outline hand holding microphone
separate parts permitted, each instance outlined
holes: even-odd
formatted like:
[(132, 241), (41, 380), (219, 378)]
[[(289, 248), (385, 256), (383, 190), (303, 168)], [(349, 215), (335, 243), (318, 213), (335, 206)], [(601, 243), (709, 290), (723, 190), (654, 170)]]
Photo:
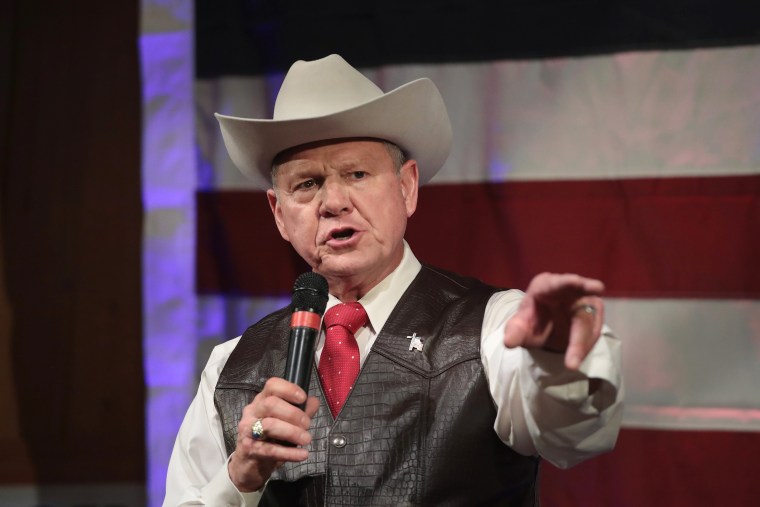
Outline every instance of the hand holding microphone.
[(320, 331), (321, 321), (328, 299), (328, 284), (322, 276), (310, 271), (299, 276), (294, 284), (289, 345), (284, 380), (297, 385), (306, 392), (305, 402), (299, 403), (291, 384), (275, 377), (269, 379), (263, 389), (243, 411), (238, 431), (238, 442), (228, 466), (230, 478), (240, 491), (257, 491), (263, 486), (274, 471), (285, 462), (299, 462), (308, 459), (307, 447), (312, 439), (308, 431), (310, 419), (317, 411), (318, 405), (316, 398), (308, 399), (308, 393), (316, 341)]

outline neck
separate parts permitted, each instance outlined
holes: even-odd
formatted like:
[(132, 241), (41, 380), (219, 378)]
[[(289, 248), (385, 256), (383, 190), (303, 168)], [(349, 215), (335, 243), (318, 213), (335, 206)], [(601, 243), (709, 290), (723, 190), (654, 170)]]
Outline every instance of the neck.
[(376, 286), (389, 274), (394, 270), (392, 269), (370, 278), (355, 275), (347, 276), (325, 276), (328, 282), (329, 288), (329, 292), (343, 303), (347, 303), (357, 301), (363, 297)]
[(343, 303), (358, 301), (381, 282), (396, 269), (400, 265), (403, 258), (403, 247), (395, 259), (387, 266), (382, 269), (374, 270), (370, 272), (346, 274), (332, 274), (320, 273), (326, 278), (329, 288), (329, 292)]
[(341, 279), (337, 280), (328, 278), (329, 289), (330, 293), (342, 302), (347, 303), (357, 301), (363, 297), (374, 285), (368, 287), (363, 284), (356, 284), (349, 280)]

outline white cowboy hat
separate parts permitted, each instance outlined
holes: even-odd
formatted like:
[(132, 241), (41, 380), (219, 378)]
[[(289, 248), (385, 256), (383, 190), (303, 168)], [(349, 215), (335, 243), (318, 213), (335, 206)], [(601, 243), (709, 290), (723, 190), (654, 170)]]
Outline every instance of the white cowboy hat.
[(265, 189), (271, 187), (270, 173), (274, 157), (284, 150), (310, 142), (343, 138), (368, 137), (386, 140), (398, 145), (408, 157), (417, 160), (420, 173), (420, 185), (429, 181), (442, 166), (449, 154), (451, 139), (451, 127), (445, 105), (437, 87), (427, 78), (418, 79), (386, 93), (346, 62), (341, 56), (335, 54), (315, 61), (298, 61), (293, 64), (285, 77), (276, 100), (273, 119), (246, 119), (216, 114), (227, 150), (234, 164), (260, 188)]

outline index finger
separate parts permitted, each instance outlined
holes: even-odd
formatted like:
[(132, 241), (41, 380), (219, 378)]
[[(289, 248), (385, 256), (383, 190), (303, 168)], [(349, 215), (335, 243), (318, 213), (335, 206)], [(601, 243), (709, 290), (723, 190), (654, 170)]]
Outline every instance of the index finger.
[(306, 392), (299, 386), (284, 379), (276, 377), (271, 377), (266, 383), (263, 390), (260, 392), (265, 396), (275, 396), (284, 400), (294, 405), (299, 405), (306, 402), (307, 398)]
[(556, 298), (574, 300), (586, 295), (599, 295), (604, 291), (605, 287), (603, 282), (597, 279), (589, 278), (570, 273), (559, 274), (551, 273), (541, 273), (532, 279), (526, 291), (526, 293), (540, 300), (550, 300)]

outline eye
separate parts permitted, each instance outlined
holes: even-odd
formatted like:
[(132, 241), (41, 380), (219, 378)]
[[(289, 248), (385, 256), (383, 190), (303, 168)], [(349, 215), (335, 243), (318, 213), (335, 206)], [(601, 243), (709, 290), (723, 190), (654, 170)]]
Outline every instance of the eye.
[(366, 177), (367, 173), (364, 171), (353, 171), (352, 174), (353, 179), (362, 179)]
[(317, 184), (316, 180), (314, 178), (310, 178), (303, 181), (295, 185), (295, 190), (307, 190), (312, 188), (316, 186)]

